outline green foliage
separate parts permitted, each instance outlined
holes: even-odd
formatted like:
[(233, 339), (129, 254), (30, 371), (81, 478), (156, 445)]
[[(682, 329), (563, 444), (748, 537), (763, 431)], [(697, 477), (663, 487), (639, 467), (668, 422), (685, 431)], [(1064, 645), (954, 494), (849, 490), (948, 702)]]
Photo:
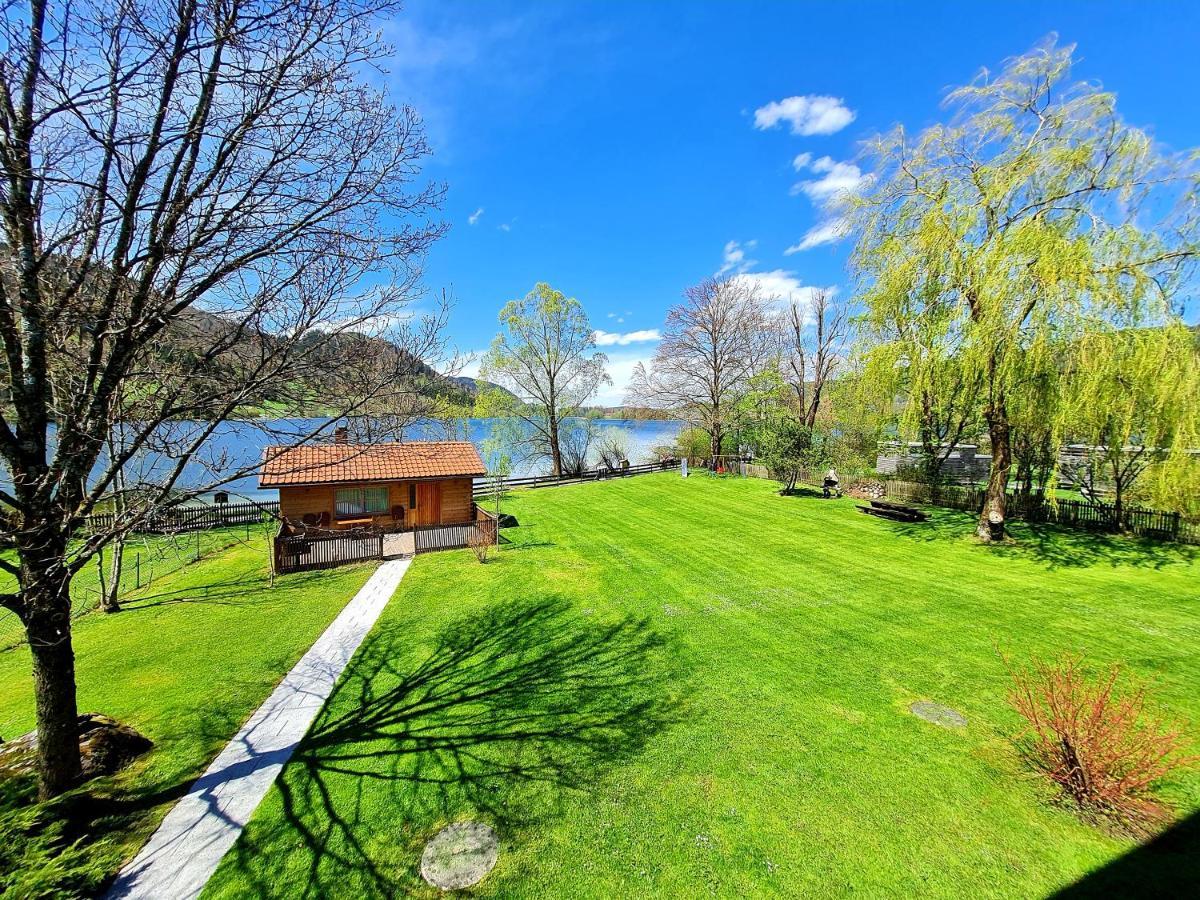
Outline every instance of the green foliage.
[[(1009, 429), (1024, 420), (1044, 422), (1055, 445), (1062, 439), (1072, 405), (1064, 401), (1061, 376), (1088, 334), (1126, 328), (1171, 329), (1179, 323), (1173, 300), (1193, 275), (1198, 243), (1195, 159), (1161, 154), (1146, 133), (1125, 123), (1117, 113), (1115, 96), (1095, 86), (1070, 82), (1071, 49), (1047, 44), (1008, 62), (996, 78), (986, 74), (947, 98), (955, 117), (911, 137), (899, 128), (868, 146), (876, 174), (872, 187), (854, 202), (853, 220), (860, 235), (851, 260), (860, 285), (873, 379), (885, 390), (902, 390), (907, 398), (902, 419), (910, 432), (919, 428), (925, 396), (943, 405), (953, 396), (977, 397), (996, 450), (1008, 450)], [(1112, 389), (1093, 384), (1093, 403)]]
[(1100, 448), (1096, 454), (1107, 470), (1107, 478), (1128, 489), (1147, 468), (1145, 497), (1154, 505), (1195, 515), (1200, 509), (1200, 493), (1197, 489), (1195, 448), (1200, 448), (1200, 349), (1195, 331), (1177, 323), (1156, 329), (1098, 330), (1083, 336), (1071, 358), (1067, 395), (1067, 426), (1072, 440)]
[(476, 406), (477, 414), (511, 418), (522, 423), (520, 429), (510, 429), (506, 434), (512, 453), (529, 458), (550, 458), (554, 472), (562, 471), (563, 462), (561, 445), (563, 420), (573, 417), (602, 384), (611, 382), (606, 372), (607, 357), (595, 349), (594, 332), (582, 305), (575, 298), (568, 298), (545, 283), (540, 283), (522, 299), (508, 302), (498, 315), (502, 328), (481, 361), (481, 375), (507, 390), (482, 392)]
[(699, 427), (689, 427), (681, 429), (676, 440), (676, 451), (679, 456), (695, 460), (708, 458), (710, 452), (710, 436)]
[[(119, 865), (121, 858), (112, 841), (101, 840), (89, 846), (82, 840), (71, 841), (67, 836), (70, 814), (68, 805), (40, 806), (32, 803), (33, 793), (31, 789), (23, 802), (31, 804), (9, 815), (0, 814), (0, 895), (13, 900), (42, 900), (46, 898), (72, 898), (95, 895), (111, 872)], [(0, 799), (0, 810), (20, 802), (15, 798)], [(0, 784), (7, 794), (15, 785), (10, 781)]]
[(813, 430), (807, 427), (796, 415), (776, 415), (764, 420), (753, 428), (752, 433), (757, 453), (756, 457), (765, 465), (773, 478), (781, 484), (784, 494), (794, 490), (803, 470), (809, 466), (812, 460), (811, 453), (813, 446)]

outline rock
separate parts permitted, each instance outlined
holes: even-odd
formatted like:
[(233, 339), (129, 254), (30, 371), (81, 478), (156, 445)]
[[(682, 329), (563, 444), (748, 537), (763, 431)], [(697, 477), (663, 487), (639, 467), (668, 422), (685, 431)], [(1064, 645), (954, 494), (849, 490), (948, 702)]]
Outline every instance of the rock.
[(515, 516), (508, 514), (501, 514), (498, 518), (498, 527), (505, 528), (518, 527), (519, 523)]
[(847, 491), (848, 495), (860, 499), (881, 499), (885, 497), (886, 493), (886, 487), (883, 482), (876, 480), (859, 480), (850, 485)]
[[(124, 725), (109, 717), (93, 713), (78, 716), (82, 768), (84, 780), (115, 773), (152, 748), (153, 742), (129, 726)], [(36, 770), (37, 734), (33, 731), (0, 745), (0, 778), (34, 774)]]
[(468, 887), (481, 881), (495, 865), (498, 857), (498, 841), (496, 833), (491, 827), (479, 822), (463, 822), (450, 825), (443, 829), (429, 841), (424, 850), (421, 861), (421, 875), (426, 882), (444, 890), (456, 890)]

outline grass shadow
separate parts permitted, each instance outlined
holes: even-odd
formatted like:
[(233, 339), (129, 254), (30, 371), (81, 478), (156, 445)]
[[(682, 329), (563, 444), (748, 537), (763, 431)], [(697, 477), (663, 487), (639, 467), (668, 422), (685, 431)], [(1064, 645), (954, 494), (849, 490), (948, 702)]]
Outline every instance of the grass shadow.
[[(990, 551), (1001, 556), (1031, 559), (1051, 569), (1091, 567), (1102, 564), (1118, 567), (1150, 568), (1159, 569), (1169, 565), (1189, 563), (1197, 558), (1197, 548), (1188, 545), (1056, 525), (1015, 520), (1008, 524), (1009, 540), (989, 547)], [(880, 519), (881, 524), (894, 533), (913, 540), (928, 541), (960, 541), (973, 538), (977, 517), (968, 513), (936, 507), (921, 507), (928, 515), (928, 521), (917, 523), (903, 523)]]
[[(567, 791), (587, 791), (606, 770), (641, 753), (650, 739), (679, 720), (682, 688), (668, 641), (650, 628), (648, 620), (629, 618), (605, 624), (580, 616), (566, 600), (547, 599), (500, 602), (444, 628), (421, 658), (402, 649), (412, 644), (412, 634), (400, 626), (377, 628), (358, 653), (278, 783), (284, 813), (278, 822), (245, 833), (225, 865), (234, 865), (239, 889), (267, 897), (277, 890), (277, 875), (254, 861), (286, 844), (292, 857), (305, 853), (307, 878), (296, 894), (326, 896), (348, 886), (338, 873), (353, 873), (381, 896), (394, 896), (419, 887), (415, 866), (428, 826), (466, 813), (490, 819), (509, 836), (553, 813)], [(399, 842), (410, 822), (414, 830), (403, 849), (412, 865), (396, 867), (394, 851), (385, 863), (373, 833), (379, 818), (363, 812), (383, 804)]]
[(798, 484), (797, 486), (789, 491), (781, 491), (777, 492), (779, 496), (802, 499), (816, 499), (820, 500), (831, 499), (824, 496), (822, 489), (802, 484)]
[(1051, 524), (1031, 523), (1017, 523), (1012, 530), (1014, 540), (996, 548), (998, 552), (1030, 556), (1046, 564), (1050, 569), (1093, 566), (1099, 564), (1159, 569), (1165, 566), (1192, 562), (1197, 556), (1196, 548), (1189, 545), (1082, 529), (1070, 529)]
[(258, 583), (248, 583), (242, 579), (229, 581), (217, 581), (151, 594), (144, 595), (121, 601), (122, 611), (135, 611), (169, 604), (202, 602), (226, 605), (244, 605), (233, 601), (253, 594), (261, 599), (272, 599), (269, 593), (264, 594), (263, 585)]

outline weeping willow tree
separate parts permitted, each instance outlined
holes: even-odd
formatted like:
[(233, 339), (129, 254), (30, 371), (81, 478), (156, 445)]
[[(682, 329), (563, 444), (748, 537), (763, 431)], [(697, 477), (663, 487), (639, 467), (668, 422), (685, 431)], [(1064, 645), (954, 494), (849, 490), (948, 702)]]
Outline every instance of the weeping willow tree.
[[(910, 398), (945, 376), (948, 359), (979, 386), (979, 403), (992, 448), (992, 464), (977, 533), (986, 541), (1004, 538), (1006, 493), (1012, 465), (1014, 410), (1048, 423), (1050, 440), (1059, 441), (1070, 412), (1059, 391), (1045, 389), (1083, 336), (1099, 329), (1145, 328), (1160, 341), (1178, 317), (1174, 300), (1190, 275), (1197, 250), (1196, 161), (1166, 154), (1142, 131), (1120, 120), (1113, 94), (1070, 80), (1072, 48), (1047, 43), (948, 95), (952, 118), (911, 137), (901, 127), (867, 144), (875, 178), (851, 206), (858, 239), (852, 259), (867, 323), (876, 335), (886, 335), (888, 323), (903, 322), (906, 337), (881, 340), (869, 353), (904, 364)], [(921, 346), (952, 348), (952, 354), (907, 352)], [(906, 417), (916, 417), (919, 404), (909, 402)]]
[(863, 389), (878, 398), (901, 398), (898, 419), (902, 435), (916, 438), (921, 445), (920, 468), (922, 480), (932, 485), (941, 481), (946, 460), (964, 439), (972, 438), (979, 432), (981, 380), (976, 372), (960, 364), (961, 329), (954, 327), (955, 310), (951, 304), (939, 303), (939, 296), (914, 293), (897, 298), (902, 302), (868, 316), (862, 327), (864, 342), (870, 349), (863, 361)]
[(1200, 486), (1197, 482), (1200, 466), (1196, 448), (1200, 448), (1200, 350), (1195, 332), (1178, 323), (1154, 330), (1097, 331), (1083, 337), (1071, 361), (1071, 374), (1067, 380), (1068, 437), (1088, 446), (1083, 458), (1074, 466), (1074, 478), (1094, 496), (1100, 487), (1110, 495), (1114, 524), (1124, 526), (1124, 507), (1132, 488), (1139, 486), (1155, 505), (1195, 515)]

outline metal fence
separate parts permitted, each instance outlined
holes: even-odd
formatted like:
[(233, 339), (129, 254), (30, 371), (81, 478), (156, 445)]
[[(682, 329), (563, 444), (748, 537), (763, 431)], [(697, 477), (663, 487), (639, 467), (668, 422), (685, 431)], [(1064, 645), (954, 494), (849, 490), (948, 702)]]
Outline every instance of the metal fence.
[[(246, 527), (238, 528), (198, 530), (186, 533), (146, 534), (127, 538), (123, 545), (121, 572), (117, 584), (117, 602), (125, 602), (129, 595), (203, 559), (208, 558), (238, 543), (249, 543), (252, 539), (258, 548), (265, 549), (260, 532)], [(102, 589), (111, 583), (113, 559), (116, 548), (110, 544), (74, 577), (71, 587), (72, 607), (71, 617), (75, 619), (93, 612), (98, 608)], [(17, 616), (9, 611), (0, 611), (0, 651), (7, 650), (24, 642), (24, 628)]]

